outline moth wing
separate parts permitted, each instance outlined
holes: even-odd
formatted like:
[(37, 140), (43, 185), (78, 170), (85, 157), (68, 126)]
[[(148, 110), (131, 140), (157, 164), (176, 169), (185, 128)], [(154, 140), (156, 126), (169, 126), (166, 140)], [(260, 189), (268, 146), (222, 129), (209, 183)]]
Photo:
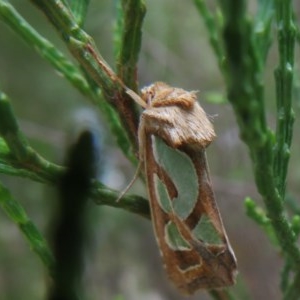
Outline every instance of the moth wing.
[[(168, 275), (175, 284), (183, 293), (190, 294), (201, 288), (209, 289), (227, 286), (233, 284), (236, 265), (235, 258), (227, 238), (214, 198), (209, 200), (214, 202), (209, 205), (209, 201), (201, 198), (213, 196), (211, 189), (209, 181), (207, 186), (201, 185), (199, 190), (198, 174), (194, 169), (194, 173), (180, 165), (175, 168), (171, 158), (171, 152), (176, 153), (175, 162), (179, 163), (178, 155), (185, 155), (182, 151), (178, 151), (165, 145), (163, 140), (152, 135), (146, 135), (145, 146), (145, 163), (148, 189), (151, 207), (154, 229)], [(193, 156), (197, 156), (194, 152), (190, 159), (188, 155), (192, 155), (188, 151), (195, 151), (188, 148), (186, 157), (194, 167), (205, 167), (201, 161), (197, 161)], [(182, 190), (186, 183), (180, 186), (179, 179), (186, 178), (190, 183), (192, 202), (187, 192)], [(203, 178), (210, 179), (206, 173)], [(185, 201), (190, 202), (186, 207)], [(202, 156), (204, 153), (197, 153)]]

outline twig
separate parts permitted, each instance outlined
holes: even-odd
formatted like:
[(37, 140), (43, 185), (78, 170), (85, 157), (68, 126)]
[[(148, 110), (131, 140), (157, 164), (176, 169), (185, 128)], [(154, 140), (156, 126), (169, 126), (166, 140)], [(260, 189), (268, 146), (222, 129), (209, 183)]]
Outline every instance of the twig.
[(24, 169), (34, 174), (39, 177), (54, 183), (58, 176), (63, 169), (59, 166), (54, 164), (46, 160), (31, 148), (26, 139), (20, 130), (16, 120), (11, 106), (8, 98), (5, 94), (0, 91), (0, 134), (4, 139), (10, 151), (9, 155), (13, 158), (10, 160), (14, 168)]
[(50, 275), (54, 275), (54, 259), (46, 241), (32, 221), (28, 217), (26, 213), (20, 204), (13, 198), (8, 190), (0, 183), (0, 204), (2, 208), (9, 218), (18, 226), (29, 243), (31, 248), (39, 257), (47, 268)]
[(268, 127), (266, 121), (263, 93), (262, 68), (262, 60), (265, 57), (260, 57), (253, 41), (253, 32), (251, 26), (245, 14), (245, 1), (231, 1), (219, 2), (223, 9), (225, 22), (224, 25), (224, 40), (227, 58), (227, 74), (226, 78), (228, 89), (228, 97), (234, 109), (240, 129), (241, 137), (248, 147), (250, 151), (251, 158), (253, 162), (255, 179), (258, 190), (262, 196), (272, 225), (281, 249), (284, 255), (292, 260), (294, 265), (299, 265), (300, 261), (300, 253), (295, 241), (295, 236), (292, 230), (284, 212), (282, 195), (277, 191), (277, 175), (273, 171), (273, 157), (274, 135)]
[[(0, 92), (0, 134), (4, 139), (6, 143), (5, 144), (0, 140), (0, 148), (3, 152), (1, 150), (0, 161), (0, 171), (10, 175), (26, 177), (36, 181), (53, 184), (57, 184), (65, 169), (65, 168), (54, 164), (41, 157), (35, 150), (31, 148), (23, 134), (20, 130), (7, 97), (4, 93)], [(100, 205), (107, 205), (124, 209), (142, 216), (149, 218), (150, 214), (149, 205), (148, 201), (142, 197), (133, 195), (125, 195), (117, 204), (116, 200), (118, 197), (119, 193), (106, 187), (99, 182), (94, 182), (91, 195), (95, 202)]]
[(131, 89), (136, 92), (138, 91), (137, 74), (137, 68), (138, 56), (140, 51), (142, 35), (142, 31), (143, 19), (146, 12), (146, 8), (144, 2), (140, 0), (118, 1), (121, 6), (118, 10), (117, 28), (115, 35), (115, 47), (117, 50), (117, 60), (116, 58), (117, 73), (118, 77)]
[(293, 135), (294, 113), (292, 107), (293, 74), (294, 70), (294, 51), (296, 35), (296, 29), (293, 20), (293, 15), (292, 2), (288, 0), (286, 1), (275, 1), (276, 5), (276, 15), (278, 39), (279, 65), (275, 71), (276, 87), (277, 122), (276, 125), (276, 142), (274, 146), (274, 172), (277, 188), (283, 200), (285, 196), (286, 178), (290, 154), (290, 149)]
[(123, 149), (128, 156), (131, 146), (136, 150), (137, 144), (136, 136), (138, 124), (138, 116), (133, 102), (129, 96), (125, 96), (125, 86), (119, 79), (109, 65), (108, 65), (100, 54), (92, 38), (84, 31), (79, 27), (70, 10), (65, 6), (63, 1), (59, 0), (31, 0), (31, 2), (41, 9), (51, 23), (57, 30), (68, 47), (70, 51), (87, 73), (101, 89), (104, 97), (117, 112), (131, 142), (131, 143), (126, 142), (125, 136), (122, 137), (123, 141)]

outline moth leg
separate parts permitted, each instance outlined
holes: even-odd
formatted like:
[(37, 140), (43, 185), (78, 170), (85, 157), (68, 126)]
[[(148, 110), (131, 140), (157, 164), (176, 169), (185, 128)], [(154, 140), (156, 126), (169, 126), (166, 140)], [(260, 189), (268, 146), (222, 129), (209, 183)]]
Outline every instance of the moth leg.
[(140, 123), (138, 131), (138, 137), (139, 157), (139, 162), (135, 173), (132, 179), (122, 192), (119, 195), (116, 201), (117, 202), (119, 202), (121, 199), (128, 191), (132, 186), (138, 177), (142, 167), (144, 163), (144, 158), (145, 144), (146, 138), (144, 120), (142, 116), (140, 122)]
[(134, 184), (138, 177), (141, 170), (142, 165), (141, 161), (139, 161), (136, 171), (133, 177), (127, 186), (122, 191), (119, 195), (116, 201), (117, 202), (119, 202), (132, 186)]

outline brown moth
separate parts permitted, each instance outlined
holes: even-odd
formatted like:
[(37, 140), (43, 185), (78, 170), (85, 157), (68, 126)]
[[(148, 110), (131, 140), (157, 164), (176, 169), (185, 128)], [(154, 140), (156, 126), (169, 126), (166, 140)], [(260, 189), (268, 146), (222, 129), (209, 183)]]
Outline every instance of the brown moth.
[(189, 92), (179, 88), (173, 88), (162, 82), (158, 82), (142, 89), (140, 97), (130, 90), (128, 94), (145, 109), (141, 116), (138, 134), (139, 142), (139, 155), (145, 171), (150, 202), (152, 218), (156, 237), (167, 273), (180, 291), (185, 294), (191, 294), (200, 289), (212, 289), (225, 287), (234, 284), (237, 267), (236, 259), (228, 240), (215, 199), (210, 179), (205, 153), (205, 149), (216, 136), (212, 125), (206, 114), (197, 101), (196, 92)]

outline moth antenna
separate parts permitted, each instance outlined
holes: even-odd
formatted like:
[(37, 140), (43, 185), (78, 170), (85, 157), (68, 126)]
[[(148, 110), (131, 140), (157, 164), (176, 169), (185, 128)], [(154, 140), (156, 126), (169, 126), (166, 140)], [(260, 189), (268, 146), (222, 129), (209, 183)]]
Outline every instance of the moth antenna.
[(131, 89), (127, 89), (126, 92), (135, 102), (144, 108), (146, 108), (147, 105), (146, 104), (140, 96), (132, 90)]
[(142, 163), (143, 162), (139, 161), (136, 171), (131, 181), (130, 182), (125, 188), (119, 195), (116, 201), (117, 202), (119, 202), (132, 186), (137, 179), (141, 169)]

